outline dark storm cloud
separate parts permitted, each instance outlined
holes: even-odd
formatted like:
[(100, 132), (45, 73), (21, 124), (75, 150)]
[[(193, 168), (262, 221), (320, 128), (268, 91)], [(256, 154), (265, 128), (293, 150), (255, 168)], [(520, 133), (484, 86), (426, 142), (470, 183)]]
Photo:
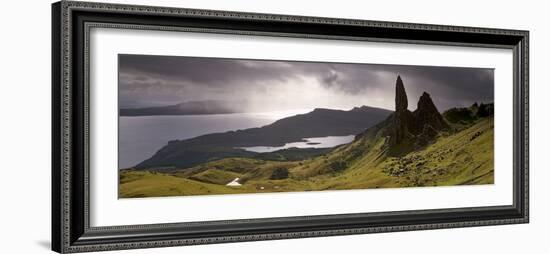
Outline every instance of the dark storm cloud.
[[(252, 83), (257, 81), (276, 80), (283, 81), (294, 76), (298, 73), (292, 70), (296, 64), (280, 62), (223, 59), (188, 57), (156, 56), (134, 55), (120, 55), (120, 72), (131, 75), (135, 78), (150, 77), (167, 81), (177, 81), (217, 87), (222, 86), (233, 86), (238, 82)], [(158, 84), (151, 84), (154, 86)]]
[[(381, 76), (376, 82), (372, 82), (378, 84), (384, 83), (384, 86), (388, 84), (393, 84), (391, 79), (395, 79), (395, 75), (400, 75), (403, 79), (409, 98), (418, 98), (423, 92), (427, 92), (431, 94), (434, 101), (439, 108), (444, 109), (460, 106), (468, 106), (475, 102), (492, 102), (494, 95), (494, 71), (491, 69), (446, 67), (424, 66), (384, 65), (369, 65), (369, 71), (377, 73), (384, 73), (389, 74), (390, 80), (388, 80), (388, 75)], [(354, 79), (347, 83), (352, 86), (368, 81), (360, 75), (353, 75)], [(416, 108), (416, 100), (409, 99), (409, 107)], [(355, 86), (355, 90), (361, 89)], [(360, 74), (359, 70), (356, 74)]]
[[(122, 107), (147, 106), (169, 104), (192, 100), (203, 100), (211, 98), (226, 100), (245, 100), (252, 97), (277, 96), (269, 93), (288, 93), (294, 97), (298, 93), (309, 93), (313, 91), (302, 88), (313, 80), (317, 82), (319, 89), (328, 90), (336, 96), (332, 104), (337, 104), (337, 97), (353, 96), (380, 97), (387, 102), (379, 104), (389, 108), (393, 108), (393, 96), (395, 80), (398, 74), (402, 77), (411, 102), (409, 108), (414, 109), (416, 100), (424, 90), (431, 94), (437, 106), (442, 109), (458, 106), (466, 106), (474, 102), (489, 102), (493, 100), (493, 69), (420, 66), (357, 64), (277, 61), (246, 60), (213, 58), (131, 55), (119, 55), (119, 76), (120, 102)], [(369, 105), (369, 101), (364, 101), (364, 105)], [(284, 86), (289, 86), (284, 89), (277, 89)]]

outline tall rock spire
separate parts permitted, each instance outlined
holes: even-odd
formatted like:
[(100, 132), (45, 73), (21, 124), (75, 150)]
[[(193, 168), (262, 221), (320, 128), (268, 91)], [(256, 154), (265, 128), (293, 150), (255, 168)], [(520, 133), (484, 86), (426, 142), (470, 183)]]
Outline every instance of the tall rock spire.
[(393, 117), (393, 122), (391, 130), (390, 139), (390, 144), (394, 145), (400, 143), (409, 136), (409, 127), (413, 121), (412, 117), (412, 113), (408, 109), (408, 101), (405, 89), (404, 88), (403, 82), (400, 76), (398, 76), (396, 82), (395, 110)]
[(407, 110), (408, 106), (408, 101), (406, 92), (401, 77), (398, 75), (396, 83), (396, 88), (395, 105), (396, 109), (394, 110), (397, 112), (402, 112)]

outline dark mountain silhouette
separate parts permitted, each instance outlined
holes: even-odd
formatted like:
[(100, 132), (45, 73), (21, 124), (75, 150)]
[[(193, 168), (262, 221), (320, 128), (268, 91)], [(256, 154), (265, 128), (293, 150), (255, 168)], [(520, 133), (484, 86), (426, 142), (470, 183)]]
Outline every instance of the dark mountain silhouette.
[(311, 112), (281, 119), (269, 125), (258, 128), (253, 128), (242, 130), (209, 134), (190, 139), (171, 141), (157, 152), (150, 158), (140, 163), (135, 167), (141, 169), (155, 167), (168, 167), (181, 168), (190, 167), (211, 160), (229, 157), (254, 157), (257, 153), (246, 151), (237, 147), (266, 146), (282, 146), (287, 143), (301, 141), (305, 138), (312, 137), (338, 136), (355, 135), (378, 123), (390, 115), (391, 111), (383, 109), (363, 106), (348, 111), (318, 108)]
[(245, 111), (235, 109), (230, 102), (226, 101), (212, 100), (207, 100), (203, 101), (192, 101), (180, 103), (175, 105), (154, 107), (136, 108), (124, 108), (120, 109), (119, 116), (142, 116), (165, 115), (195, 115), (218, 114), (241, 113)]

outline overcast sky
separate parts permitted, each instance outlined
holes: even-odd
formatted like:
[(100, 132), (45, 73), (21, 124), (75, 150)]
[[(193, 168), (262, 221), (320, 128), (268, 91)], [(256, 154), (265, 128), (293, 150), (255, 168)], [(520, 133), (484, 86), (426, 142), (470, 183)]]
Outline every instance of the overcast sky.
[(494, 74), (492, 69), (420, 66), (305, 62), (250, 60), (186, 57), (134, 55), (119, 55), (119, 102), (121, 108), (171, 105), (187, 101), (216, 100), (228, 101), (240, 110), (266, 112), (266, 111), (323, 108), (346, 109), (364, 105), (394, 110), (395, 83), (397, 75), (401, 76), (408, 96), (409, 110), (414, 110), (419, 97), (425, 91), (429, 93), (440, 111), (453, 107), (468, 106), (475, 102), (493, 102)]

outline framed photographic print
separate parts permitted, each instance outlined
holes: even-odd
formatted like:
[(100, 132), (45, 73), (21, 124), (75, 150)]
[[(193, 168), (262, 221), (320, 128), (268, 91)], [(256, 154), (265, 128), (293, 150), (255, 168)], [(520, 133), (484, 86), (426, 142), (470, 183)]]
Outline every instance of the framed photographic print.
[(52, 250), (63, 253), (231, 242), (523, 223), (528, 223), (528, 31), (280, 15), (63, 1), (52, 5), (52, 113)]

